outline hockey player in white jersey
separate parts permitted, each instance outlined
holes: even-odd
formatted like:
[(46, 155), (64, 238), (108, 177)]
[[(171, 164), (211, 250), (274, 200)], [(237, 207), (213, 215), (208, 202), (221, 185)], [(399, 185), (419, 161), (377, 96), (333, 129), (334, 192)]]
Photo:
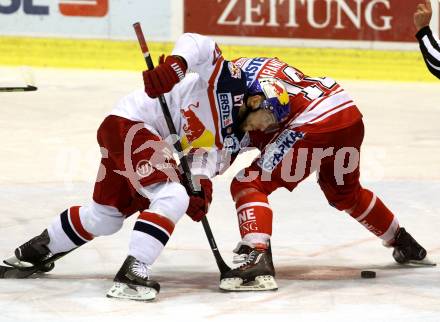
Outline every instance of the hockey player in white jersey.
[[(159, 284), (150, 278), (150, 267), (158, 257), (172, 234), (175, 226), (185, 212), (195, 221), (200, 221), (207, 212), (212, 196), (212, 185), (210, 179), (220, 171), (222, 166), (221, 151), (237, 149), (242, 138), (238, 130), (238, 109), (242, 104), (246, 88), (245, 75), (231, 62), (225, 61), (217, 45), (209, 38), (195, 34), (183, 34), (178, 40), (172, 53), (154, 69), (143, 73), (145, 88), (134, 92), (121, 99), (100, 126), (97, 135), (102, 154), (101, 164), (93, 192), (93, 199), (88, 205), (70, 207), (56, 217), (42, 234), (33, 238), (16, 249), (14, 255), (4, 261), (7, 265), (0, 268), (0, 277), (26, 277), (38, 272), (53, 270), (55, 260), (99, 236), (110, 235), (118, 231), (127, 217), (139, 212), (131, 237), (127, 257), (114, 280), (114, 284), (107, 294), (110, 297), (144, 300), (154, 299), (159, 291)], [(202, 148), (203, 154), (197, 153), (191, 165), (191, 171), (201, 187), (201, 193), (195, 196), (188, 194), (184, 186), (180, 183), (172, 148), (167, 140), (172, 140), (158, 101), (154, 98), (164, 93), (179, 136), (186, 151), (194, 151), (193, 148)]]

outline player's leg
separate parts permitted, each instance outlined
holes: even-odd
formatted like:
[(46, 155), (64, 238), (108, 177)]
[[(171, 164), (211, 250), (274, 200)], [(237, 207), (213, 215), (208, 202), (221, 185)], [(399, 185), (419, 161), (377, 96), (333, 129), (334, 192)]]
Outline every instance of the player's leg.
[(187, 192), (178, 180), (175, 161), (172, 157), (171, 147), (167, 144), (157, 135), (148, 130), (141, 124), (135, 124), (125, 128), (123, 153), (118, 155), (118, 163), (120, 171), (126, 179), (127, 185), (126, 190), (129, 190), (132, 196), (132, 201), (128, 208), (133, 211), (133, 203), (136, 211), (140, 211), (132, 232), (127, 256), (120, 269), (114, 279), (114, 284), (106, 295), (112, 297), (141, 300), (153, 300), (159, 291), (159, 284), (150, 278), (150, 269), (162, 251), (173, 232), (175, 225), (187, 210), (189, 199)]
[[(51, 261), (87, 243), (97, 236), (110, 235), (116, 232), (121, 228), (124, 218), (123, 214), (116, 208), (111, 206), (102, 205), (93, 201), (85, 206), (74, 206), (67, 209), (53, 219), (52, 223), (39, 235), (33, 238), (16, 248), (13, 256), (5, 260), (5, 263), (18, 268), (27, 268), (40, 266), (46, 261)], [(52, 262), (37, 270), (43, 272), (49, 271), (54, 268), (54, 263)]]
[[(119, 230), (126, 215), (130, 215), (139, 209), (130, 207), (133, 202), (132, 193), (126, 177), (119, 172), (125, 170), (121, 161), (121, 155), (123, 155), (126, 132), (136, 123), (119, 117), (109, 116), (102, 123), (97, 132), (98, 142), (101, 148), (102, 158), (95, 185), (93, 197), (94, 201), (86, 207), (74, 206), (64, 211), (52, 221), (51, 225), (40, 234), (18, 247), (15, 251), (15, 255), (4, 261), (11, 266), (19, 268), (41, 266), (41, 263), (59, 256), (85, 244), (96, 236), (109, 235)], [(53, 262), (39, 271), (47, 271), (53, 268)], [(28, 270), (28, 276), (37, 271)]]
[[(244, 170), (243, 175), (239, 175), (231, 182), (231, 193), (235, 203), (240, 233), (242, 238), (235, 250), (234, 262), (243, 264), (237, 268), (223, 275), (220, 288), (231, 291), (254, 290), (270, 290), (277, 289), (270, 245), (270, 240), (272, 233), (272, 223), (273, 215), (268, 200), (268, 195), (281, 186), (293, 190), (298, 183), (306, 178), (311, 171), (305, 167), (305, 162), (300, 165), (301, 170), (296, 173), (298, 159), (302, 159), (301, 154), (301, 148), (306, 148), (308, 143), (302, 140), (296, 141), (296, 132), (286, 130), (272, 140), (278, 146), (274, 149), (273, 147), (263, 151), (261, 157), (253, 162), (251, 166)], [(285, 168), (288, 170), (287, 178), (283, 178)], [(273, 153), (277, 153), (278, 161), (275, 161)], [(297, 138), (303, 138), (301, 133)], [(280, 153), (276, 151), (285, 151)]]
[[(382, 240), (384, 244), (394, 248), (393, 256), (398, 262), (403, 263), (411, 261), (421, 261), (426, 257), (426, 251), (404, 229), (400, 227), (397, 218), (385, 205), (380, 198), (371, 191), (361, 186), (359, 182), (360, 173), (359, 168), (360, 149), (363, 138), (364, 130), (362, 121), (351, 127), (328, 134), (329, 138), (329, 144), (334, 143), (335, 149), (334, 155), (323, 160), (319, 171), (318, 180), (321, 188), (330, 204), (339, 210), (343, 210), (356, 220), (364, 227)], [(338, 155), (339, 151), (343, 151), (344, 155)]]
[[(151, 267), (160, 255), (171, 236), (177, 223), (185, 213), (188, 207), (189, 199), (185, 189), (180, 183), (168, 181), (164, 181), (149, 186), (143, 187), (141, 193), (150, 199), (151, 204), (148, 209), (141, 211), (135, 223), (131, 236), (129, 246), (128, 255), (114, 279), (114, 284), (108, 292), (106, 296), (111, 297), (141, 300), (151, 300), (155, 298), (160, 289), (159, 283), (151, 279)], [(137, 293), (132, 292), (135, 289)]]
[[(39, 235), (31, 239), (15, 249), (14, 255), (7, 259), (5, 263), (17, 268), (27, 268), (36, 267), (49, 260), (54, 259), (79, 247), (90, 241), (96, 236), (109, 235), (114, 233), (120, 229), (125, 217), (120, 210), (127, 208), (132, 199), (126, 178), (114, 172), (119, 169), (112, 154), (115, 144), (108, 143), (122, 141), (116, 131), (112, 132), (106, 129), (112, 126), (112, 121), (106, 118), (98, 131), (98, 140), (103, 153), (94, 191), (94, 201), (85, 207), (77, 206), (70, 207), (54, 218), (51, 224)], [(53, 268), (55, 264), (51, 263), (38, 270), (47, 272)], [(36, 271), (28, 270), (29, 275)], [(107, 140), (102, 140), (105, 135)]]
[[(238, 178), (234, 178), (231, 184), (231, 193), (234, 199), (236, 205), (239, 228), (242, 239), (234, 250), (234, 264), (241, 264), (236, 268), (222, 275), (220, 285), (221, 289), (229, 291), (275, 290), (278, 288), (275, 278), (275, 270), (273, 264), (270, 244), (270, 240), (272, 232), (272, 211), (268, 202), (268, 193), (261, 184), (260, 179), (256, 178), (250, 182), (241, 182)], [(245, 170), (252, 171), (253, 165)]]

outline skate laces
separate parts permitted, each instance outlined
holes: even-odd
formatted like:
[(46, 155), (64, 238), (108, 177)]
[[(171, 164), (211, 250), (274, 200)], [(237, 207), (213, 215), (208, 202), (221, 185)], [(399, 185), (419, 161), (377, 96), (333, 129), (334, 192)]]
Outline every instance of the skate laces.
[(249, 255), (247, 254), (234, 254), (233, 257), (233, 263), (235, 264), (239, 264), (245, 262), (248, 258)]
[(262, 256), (267, 249), (264, 244), (258, 244), (247, 256), (246, 260), (238, 267), (241, 268), (254, 263), (255, 263), (256, 260), (258, 262), (260, 257)]
[(253, 249), (253, 245), (251, 243), (243, 241), (240, 241), (234, 249), (233, 262), (235, 264), (239, 264), (245, 262), (248, 258), (249, 254), (252, 250)]
[(257, 257), (262, 254), (261, 250), (254, 249), (249, 255), (248, 253), (246, 260), (238, 267), (241, 268), (247, 266), (251, 264), (255, 261), (256, 257)]
[(132, 270), (135, 275), (143, 279), (149, 279), (149, 277), (151, 270), (151, 266), (137, 260), (132, 264)]
[[(233, 255), (233, 263), (236, 264), (243, 264), (239, 267), (244, 266), (250, 264), (254, 259), (255, 255), (255, 251), (257, 251), (257, 253), (267, 250), (267, 244), (262, 243), (254, 244), (248, 242), (242, 241), (240, 241), (237, 245), (235, 249), (232, 251), (236, 254)], [(249, 256), (254, 253), (253, 257)]]

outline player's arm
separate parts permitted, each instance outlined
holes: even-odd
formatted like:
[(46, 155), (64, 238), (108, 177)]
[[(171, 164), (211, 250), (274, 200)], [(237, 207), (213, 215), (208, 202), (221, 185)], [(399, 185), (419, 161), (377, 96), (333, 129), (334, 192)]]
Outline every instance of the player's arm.
[(208, 82), (216, 68), (216, 65), (222, 61), (223, 57), (220, 50), (215, 41), (208, 37), (194, 33), (185, 33), (178, 39), (173, 50), (172, 54), (183, 58), (188, 66), (188, 69), (197, 73), (206, 81)]
[(199, 221), (207, 214), (212, 198), (213, 188), (211, 178), (215, 176), (217, 154), (217, 150), (214, 149), (208, 150), (201, 148), (198, 149), (194, 148), (189, 151), (186, 156), (191, 169), (192, 180), (197, 193), (193, 194), (188, 190), (190, 198), (189, 207), (188, 205), (187, 214), (195, 221)]
[(154, 98), (171, 91), (174, 86), (184, 78), (188, 69), (198, 73), (204, 80), (208, 82), (215, 70), (218, 62), (222, 61), (221, 51), (213, 40), (208, 37), (192, 33), (185, 33), (179, 37), (173, 50), (172, 55), (165, 57), (161, 56), (158, 66), (151, 71), (147, 70), (143, 72), (145, 91), (150, 97)]
[(432, 15), (432, 10), (430, 0), (425, 0), (425, 4), (418, 4), (416, 12), (414, 14), (414, 23), (418, 31), (415, 37), (418, 39), (421, 51), (423, 55), (426, 64), (431, 73), (440, 79), (440, 47), (438, 41), (434, 37), (430, 28), (429, 25)]
[(190, 202), (186, 213), (195, 221), (199, 221), (207, 214), (212, 198), (213, 189), (211, 179), (217, 175), (223, 173), (233, 163), (239, 152), (230, 154), (223, 150), (211, 149), (209, 151), (204, 149), (193, 149), (187, 154), (189, 163), (190, 163), (194, 185), (199, 192), (196, 195), (190, 194)]
[(422, 52), (427, 67), (433, 75), (440, 79), (440, 46), (432, 34), (432, 32), (429, 26), (426, 26), (419, 30), (416, 36), (419, 42), (421, 52)]

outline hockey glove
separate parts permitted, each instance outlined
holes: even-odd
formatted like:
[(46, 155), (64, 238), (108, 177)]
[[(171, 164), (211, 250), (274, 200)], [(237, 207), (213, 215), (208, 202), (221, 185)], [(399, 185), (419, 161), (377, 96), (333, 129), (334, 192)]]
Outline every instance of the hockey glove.
[(162, 55), (159, 61), (159, 65), (152, 70), (143, 71), (143, 76), (145, 91), (150, 98), (155, 98), (161, 95), (170, 91), (178, 82), (184, 78), (187, 67), (185, 61), (181, 58), (177, 56), (169, 56), (164, 60), (164, 56)]
[(194, 195), (191, 195), (188, 191), (190, 198), (189, 205), (187, 211), (187, 215), (191, 217), (192, 220), (198, 222), (207, 214), (210, 204), (212, 200), (212, 183), (210, 179), (206, 176), (202, 176), (195, 179), (195, 181), (199, 180), (201, 188), (201, 191)]

